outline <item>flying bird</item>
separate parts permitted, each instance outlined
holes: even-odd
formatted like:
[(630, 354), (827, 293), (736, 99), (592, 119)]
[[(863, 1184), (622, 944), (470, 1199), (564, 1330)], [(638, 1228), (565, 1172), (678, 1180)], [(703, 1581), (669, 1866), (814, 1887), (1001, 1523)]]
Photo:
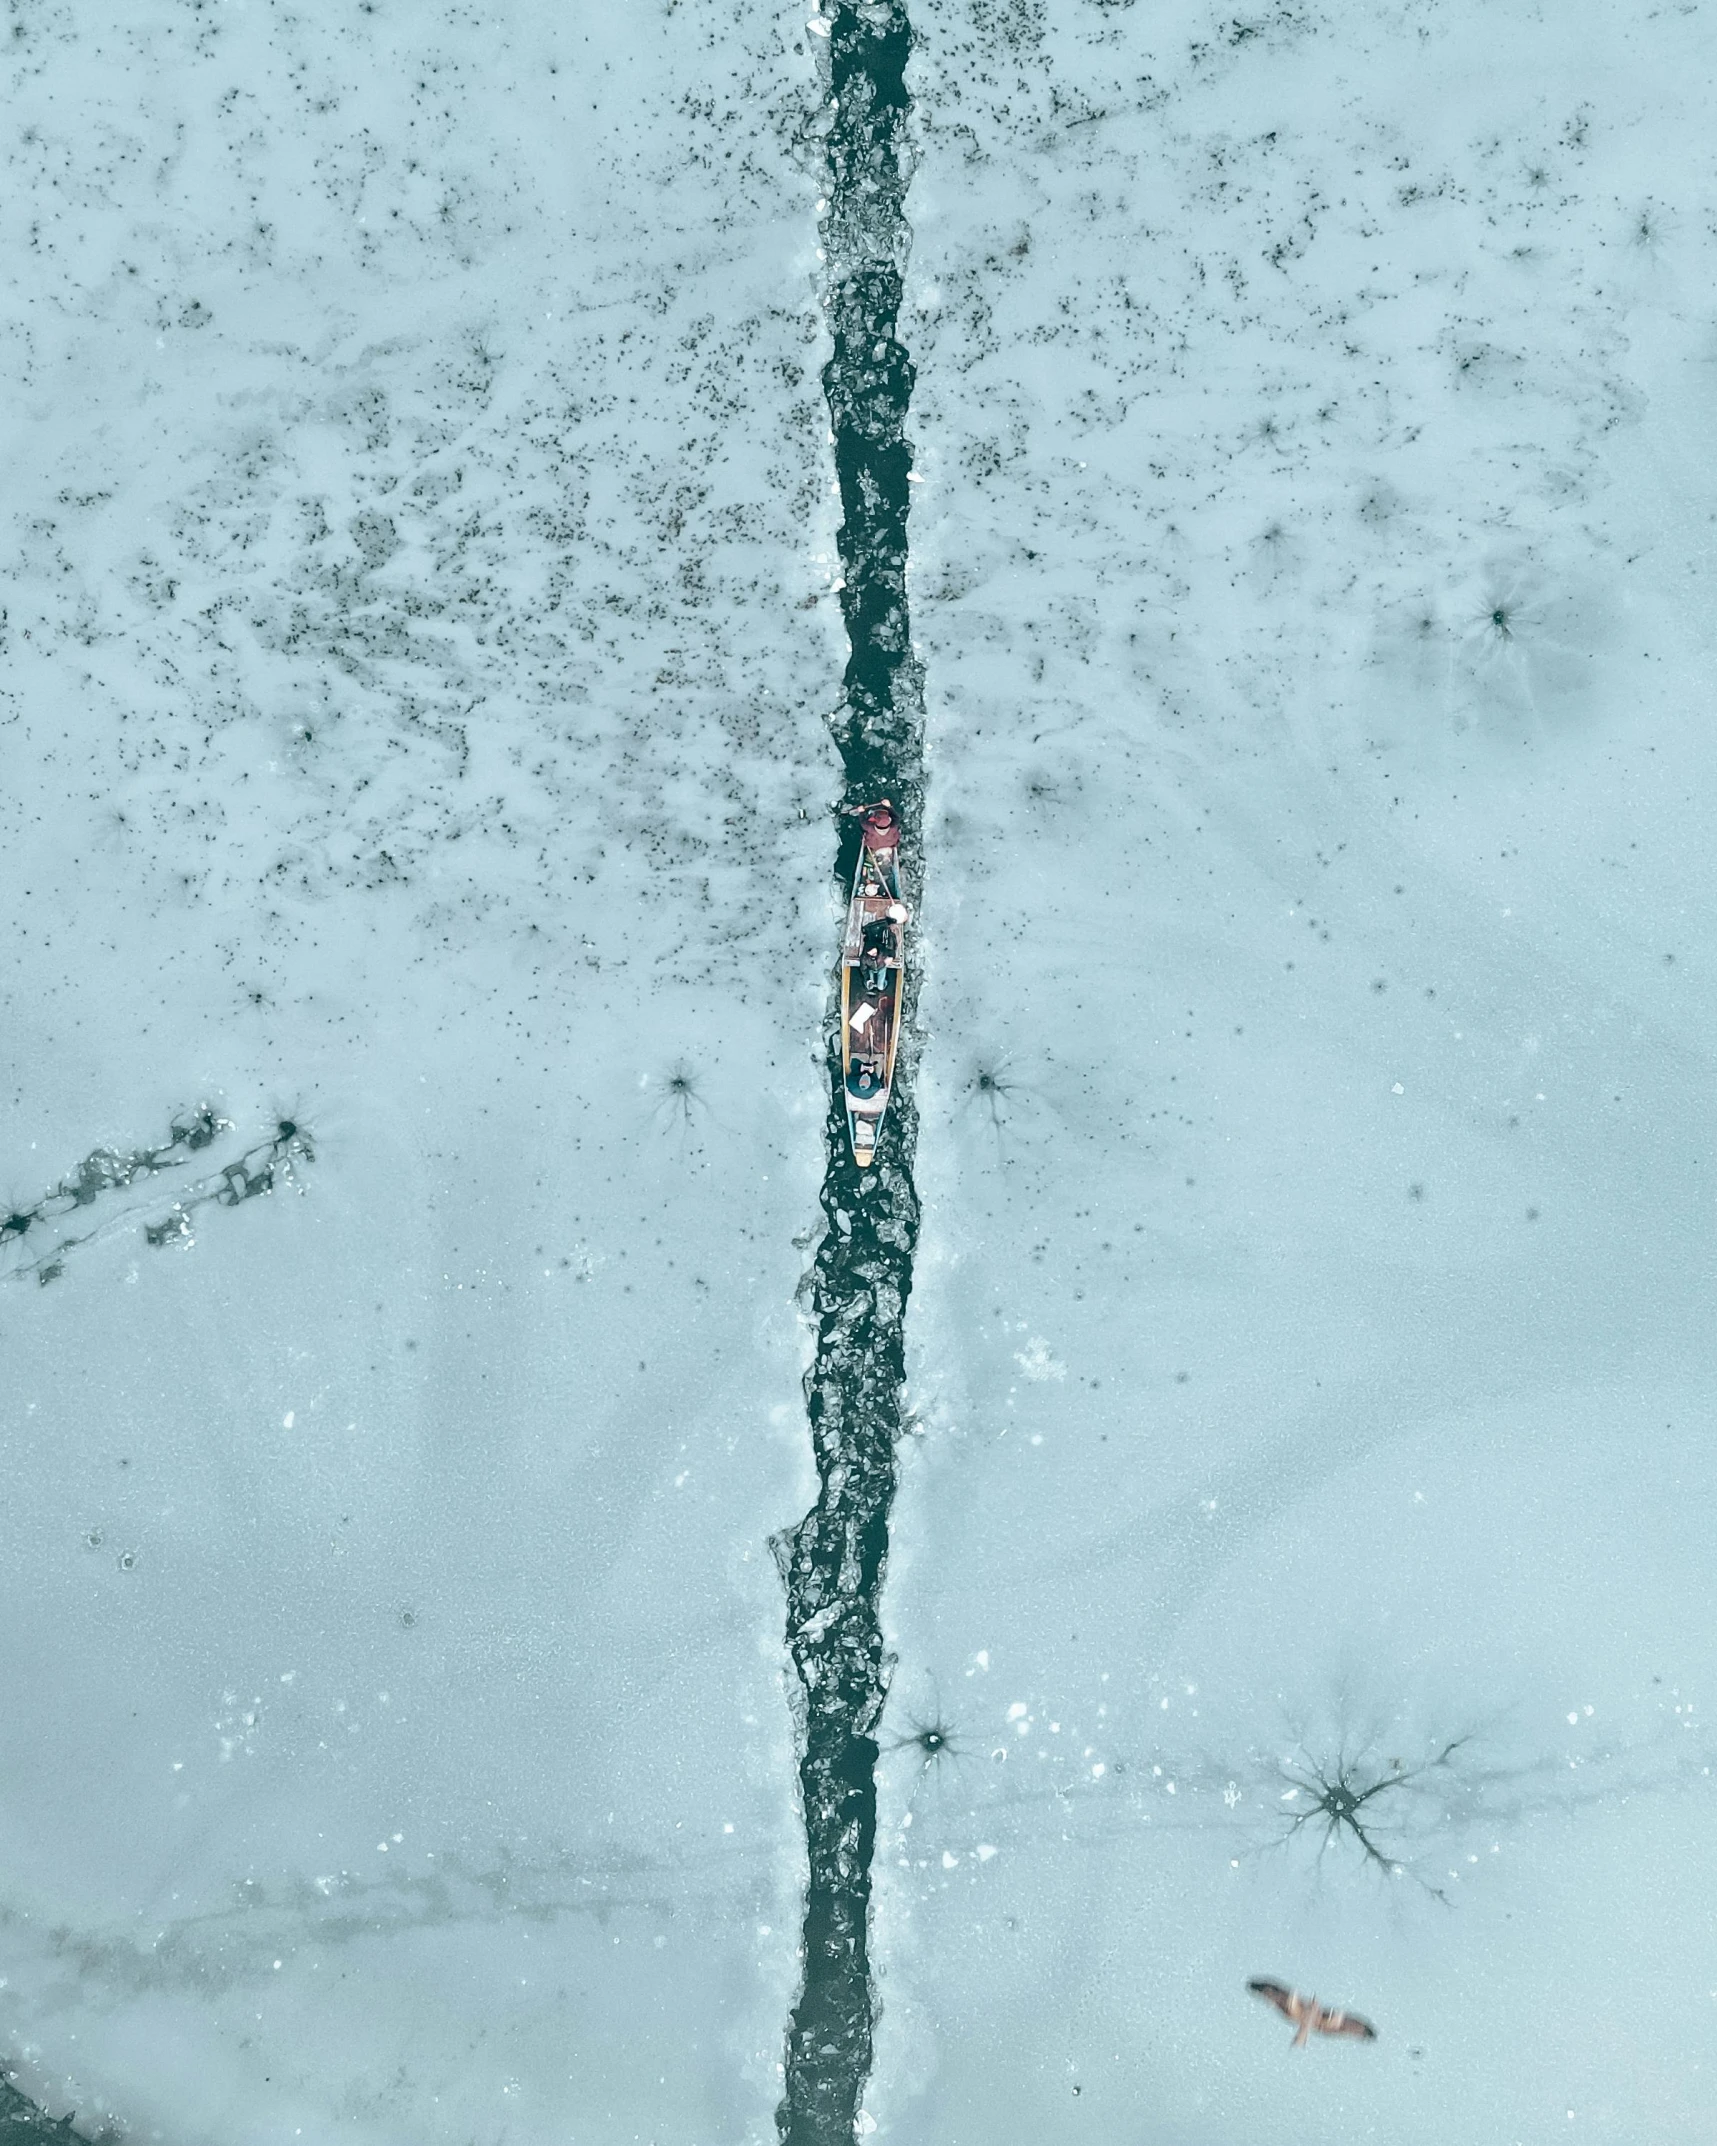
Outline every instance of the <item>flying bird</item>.
[(1276, 1981), (1261, 1978), (1248, 1981), (1249, 1990), (1268, 2001), (1297, 2028), (1291, 2047), (1307, 2045), (1311, 2032), (1369, 2040), (1376, 2038), (1376, 2030), (1370, 2022), (1356, 2014), (1320, 2005), (1315, 1997), (1303, 1995)]

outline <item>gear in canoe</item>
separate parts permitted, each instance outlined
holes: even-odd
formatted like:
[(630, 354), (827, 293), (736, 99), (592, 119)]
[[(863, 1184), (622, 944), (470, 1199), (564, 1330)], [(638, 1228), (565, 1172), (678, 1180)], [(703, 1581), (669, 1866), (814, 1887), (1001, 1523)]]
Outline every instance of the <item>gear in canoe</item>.
[(888, 799), (859, 810), (861, 845), (849, 906), (842, 958), (841, 1040), (849, 1134), (856, 1164), (863, 1169), (872, 1162), (891, 1087), (901, 1017), (904, 977), (904, 926), (910, 913), (901, 898), (898, 871), (899, 824)]

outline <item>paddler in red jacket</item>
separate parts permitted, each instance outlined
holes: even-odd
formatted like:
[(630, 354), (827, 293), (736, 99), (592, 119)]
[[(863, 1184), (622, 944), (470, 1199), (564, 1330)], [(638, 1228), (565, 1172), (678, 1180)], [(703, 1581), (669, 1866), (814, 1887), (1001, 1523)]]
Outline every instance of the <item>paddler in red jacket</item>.
[(859, 813), (862, 833), (867, 847), (878, 852), (887, 851), (898, 847), (900, 829), (889, 800), (885, 799)]

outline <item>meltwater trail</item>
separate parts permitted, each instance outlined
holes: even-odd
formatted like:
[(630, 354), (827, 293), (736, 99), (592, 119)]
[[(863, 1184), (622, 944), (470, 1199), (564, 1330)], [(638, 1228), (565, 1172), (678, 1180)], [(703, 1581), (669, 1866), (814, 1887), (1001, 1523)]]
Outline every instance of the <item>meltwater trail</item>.
[[(920, 1211), (911, 1174), (917, 1123), (913, 1094), (915, 967), (909, 950), (902, 1044), (874, 1164), (861, 1173), (850, 1150), (838, 1029), (830, 1041), (824, 1234), (813, 1272), (816, 1347), (805, 1390), (820, 1487), (814, 1508), (776, 1543), (787, 1591), (787, 1636), (795, 1670), (808, 1866), (803, 1985), (789, 2025), (779, 2126), (786, 2146), (851, 2146), (871, 2062), (875, 2009), (868, 1951), (878, 1726), (889, 1678), (879, 1614), (903, 1407), (904, 1325)], [(903, 0), (838, 0), (819, 24), (828, 30), (829, 118), (823, 235), (833, 353), (824, 373), (842, 507), (839, 542), (850, 653), (833, 730), (843, 759), (849, 808), (890, 798), (903, 825), (902, 871), (909, 900), (918, 893), (923, 779), (923, 682), (911, 652), (906, 587), (910, 446), (904, 429), (914, 375), (897, 331), (908, 245), (905, 69), (912, 39)], [(857, 858), (858, 834), (849, 818), (836, 864), (846, 881)]]

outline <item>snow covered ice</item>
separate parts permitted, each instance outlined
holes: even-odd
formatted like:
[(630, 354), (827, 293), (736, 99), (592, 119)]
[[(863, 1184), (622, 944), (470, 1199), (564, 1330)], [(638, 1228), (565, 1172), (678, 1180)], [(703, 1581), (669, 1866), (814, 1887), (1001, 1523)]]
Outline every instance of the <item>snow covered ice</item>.
[[(1712, 1857), (1711, 851), (1711, 31), (1695, 11), (920, 0), (914, 9), (912, 620), (930, 703), (910, 1420), (883, 1607), (893, 1649), (870, 1952), (882, 2008), (861, 2133), (905, 2142), (1670, 2139), (1705, 2135), (1717, 2066)], [(5, 1767), (0, 1817), (0, 2055), (39, 2104), (185, 2146), (649, 2139), (686, 2146), (773, 2136), (805, 1878), (778, 1576), (766, 1546), (811, 1499), (799, 1309), (825, 1158), (832, 700), (841, 675), (808, 10), (183, 7), (17, 8), (7, 54), (4, 832), (14, 895), (7, 945)], [(1374, 2019), (1379, 2041), (1290, 2052), (1255, 1975)]]
[[(820, 714), (839, 666), (815, 280), (815, 181), (790, 139), (814, 80), (800, 25), (771, 15), (159, 5), (21, 12), (9, 48), (6, 609), (8, 1212), (74, 1187), (4, 1248), (15, 1273), (73, 1234), (55, 1279), (0, 1279), (7, 1367), (6, 1777), (0, 2049), (41, 2104), (179, 2142), (770, 2137), (802, 1887), (777, 1579), (765, 1542), (808, 1498), (796, 1289), (821, 1166), (817, 1046), (832, 921), (822, 812), (836, 769)], [(286, 1120), (310, 1143), (271, 1197), (191, 1203)], [(206, 1147), (160, 1155), (200, 1105), (228, 1123)]]
[[(1710, 2127), (1717, 2049), (1711, 1966), (1713, 1597), (1711, 644), (1709, 22), (1645, 9), (1006, 7), (924, 0), (916, 61), (914, 620), (928, 676), (931, 771), (914, 1403), (885, 1610), (898, 1655), (878, 1870), (883, 2019), (869, 2107), (884, 2137), (1191, 2141), (1695, 2136)], [(1245, 1980), (1272, 1975), (1376, 2021), (1379, 2043), (1289, 2053)]]

